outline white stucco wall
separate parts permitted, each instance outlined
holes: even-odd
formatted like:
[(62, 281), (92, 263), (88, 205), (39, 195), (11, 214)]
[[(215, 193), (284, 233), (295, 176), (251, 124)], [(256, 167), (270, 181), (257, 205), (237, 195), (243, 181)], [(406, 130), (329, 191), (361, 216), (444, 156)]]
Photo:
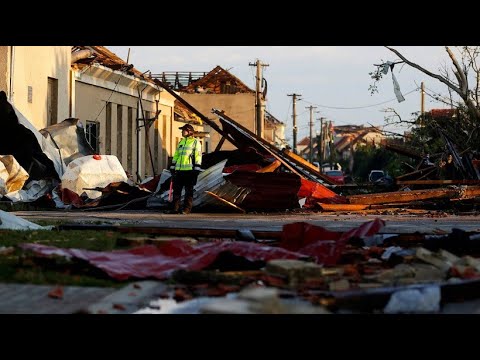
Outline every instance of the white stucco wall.
[[(111, 103), (111, 150), (109, 154), (118, 156), (117, 134), (121, 131), (122, 145), (122, 152), (121, 163), (125, 170), (136, 176), (137, 168), (137, 138), (136, 125), (138, 102), (137, 84), (127, 77), (115, 84), (119, 78), (119, 74), (108, 75), (105, 69), (93, 69), (80, 75), (78, 71), (75, 77), (75, 117), (80, 119), (85, 126), (87, 120), (100, 122), (100, 138), (99, 142), (101, 154), (106, 154), (106, 102)], [(171, 138), (174, 97), (165, 91), (155, 93), (154, 88), (142, 93), (143, 103), (143, 110), (150, 113), (150, 117), (154, 117), (156, 110), (155, 98), (159, 100), (158, 108), (161, 112), (156, 123), (151, 127), (149, 134), (150, 148), (154, 153), (154, 135), (156, 131), (159, 137), (158, 152), (157, 174), (161, 172), (163, 168), (167, 167), (167, 161), (172, 152)], [(152, 175), (151, 165), (145, 150), (145, 128), (142, 127), (140, 133), (141, 140), (140, 153), (141, 168), (140, 173), (141, 178)], [(132, 108), (132, 144), (133, 150), (131, 154), (132, 160), (132, 167), (128, 166), (129, 151), (128, 146), (128, 107)], [(122, 128), (120, 131), (117, 120), (117, 112), (118, 106), (122, 106)]]
[[(15, 46), (14, 53), (13, 88), (12, 101), (15, 106), (37, 129), (41, 129), (47, 126), (47, 99), (48, 77), (50, 77), (58, 80), (58, 123), (69, 117), (69, 81), (71, 50), (71, 46)], [(32, 102), (28, 103), (28, 86), (32, 86)]]
[(0, 46), (0, 90), (2, 90), (6, 92), (8, 98), (8, 69), (9, 63), (8, 59), (9, 53), (9, 47), (7, 46)]

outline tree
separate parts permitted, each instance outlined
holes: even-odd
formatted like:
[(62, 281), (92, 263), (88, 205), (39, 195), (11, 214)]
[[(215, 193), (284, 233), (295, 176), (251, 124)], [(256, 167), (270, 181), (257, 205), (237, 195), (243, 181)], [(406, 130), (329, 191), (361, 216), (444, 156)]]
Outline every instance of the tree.
[[(408, 59), (396, 49), (387, 46), (385, 47), (399, 57), (400, 61), (390, 63), (392, 71), (395, 64), (404, 63), (437, 80), (445, 84), (449, 93), (449, 97), (443, 97), (439, 95), (433, 95), (437, 100), (442, 101), (457, 109), (455, 121), (445, 121), (441, 124), (434, 121), (425, 129), (417, 132), (423, 136), (438, 137), (439, 126), (450, 133), (456, 143), (472, 150), (480, 150), (480, 110), (479, 106), (480, 86), (480, 47), (473, 47), (465, 46), (455, 48), (459, 59), (449, 47), (444, 47), (453, 66), (449, 69), (445, 66), (438, 75)], [(387, 109), (391, 121), (406, 123), (419, 127), (424, 126), (423, 117), (418, 117), (412, 121), (402, 119), (391, 109)], [(370, 87), (371, 93), (378, 92), (377, 85), (384, 75), (383, 71), (385, 64), (380, 64), (370, 75), (374, 82)], [(456, 102), (452, 94), (457, 93), (460, 101)], [(469, 87), (473, 83), (473, 90)]]

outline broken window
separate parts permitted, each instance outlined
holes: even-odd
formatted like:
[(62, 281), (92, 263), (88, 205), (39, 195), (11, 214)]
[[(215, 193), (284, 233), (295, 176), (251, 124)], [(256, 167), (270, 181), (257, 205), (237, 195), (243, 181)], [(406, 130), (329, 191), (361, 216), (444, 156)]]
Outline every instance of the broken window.
[(86, 120), (86, 126), (85, 130), (86, 136), (88, 142), (92, 147), (97, 155), (99, 152), (99, 133), (100, 127), (99, 122)]

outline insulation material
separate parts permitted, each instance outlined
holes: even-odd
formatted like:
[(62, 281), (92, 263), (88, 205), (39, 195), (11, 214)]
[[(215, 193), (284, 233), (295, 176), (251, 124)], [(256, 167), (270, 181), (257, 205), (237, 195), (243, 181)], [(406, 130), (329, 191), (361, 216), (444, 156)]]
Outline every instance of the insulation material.
[(127, 182), (128, 180), (126, 173), (116, 156), (112, 155), (96, 155), (92, 156), (90, 155), (78, 158), (70, 162), (65, 173), (61, 179), (62, 187), (70, 190), (81, 196), (84, 191), (90, 199), (96, 199), (102, 195), (101, 191), (91, 189), (102, 188), (114, 182)]
[(8, 193), (22, 189), (25, 183), (29, 177), (29, 175), (20, 165), (12, 155), (0, 155), (0, 195), (4, 195)]

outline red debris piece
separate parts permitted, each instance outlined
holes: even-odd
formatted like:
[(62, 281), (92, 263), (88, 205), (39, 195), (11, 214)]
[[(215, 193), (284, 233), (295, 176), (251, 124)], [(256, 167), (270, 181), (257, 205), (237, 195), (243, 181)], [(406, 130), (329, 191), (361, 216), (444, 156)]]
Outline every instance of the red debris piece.
[(57, 286), (48, 293), (48, 295), (50, 298), (63, 299), (64, 293), (63, 287), (61, 286)]
[(175, 290), (173, 298), (178, 302), (180, 302), (191, 299), (193, 298), (192, 294), (188, 293), (185, 289), (179, 288), (175, 289)]
[(326, 265), (335, 265), (342, 254), (350, 238), (356, 237), (361, 238), (371, 236), (377, 233), (385, 226), (385, 222), (378, 218), (374, 220), (363, 224), (359, 227), (343, 233), (330, 231), (322, 227), (302, 222), (283, 225), (280, 247), (314, 257), (317, 263), (322, 263)]
[(304, 207), (307, 208), (311, 208), (316, 207), (318, 202), (322, 203), (331, 204), (347, 204), (349, 200), (345, 197), (337, 194), (319, 183), (304, 179), (300, 178), (301, 182), (301, 186), (297, 194), (299, 198), (307, 198)]
[(83, 199), (77, 194), (69, 189), (65, 188), (62, 188), (58, 191), (60, 191), (60, 197), (63, 203), (67, 205), (71, 204), (76, 207), (81, 207), (85, 204), (84, 203)]
[(112, 308), (113, 306), (113, 308), (118, 310), (125, 311), (126, 309), (126, 307), (124, 305), (116, 303), (117, 304), (113, 304)]
[(224, 173), (232, 173), (235, 171), (248, 171), (255, 172), (263, 167), (257, 164), (242, 164), (240, 165), (234, 165), (226, 167), (221, 171)]
[(204, 243), (193, 246), (181, 240), (176, 239), (167, 242), (161, 246), (149, 245), (140, 246), (132, 249), (106, 252), (100, 252), (81, 249), (68, 249), (31, 243), (18, 245), (27, 250), (31, 250), (38, 254), (46, 256), (54, 255), (78, 258), (84, 260), (106, 272), (111, 277), (120, 280), (125, 280), (131, 277), (142, 278), (154, 277), (160, 279), (168, 278), (174, 271), (180, 269), (194, 271), (199, 271), (213, 263), (220, 253), (228, 251), (238, 256), (242, 256), (251, 261), (267, 261), (275, 259), (295, 259), (304, 258), (304, 255), (281, 248), (269, 246), (263, 244), (242, 242), (220, 242)]

